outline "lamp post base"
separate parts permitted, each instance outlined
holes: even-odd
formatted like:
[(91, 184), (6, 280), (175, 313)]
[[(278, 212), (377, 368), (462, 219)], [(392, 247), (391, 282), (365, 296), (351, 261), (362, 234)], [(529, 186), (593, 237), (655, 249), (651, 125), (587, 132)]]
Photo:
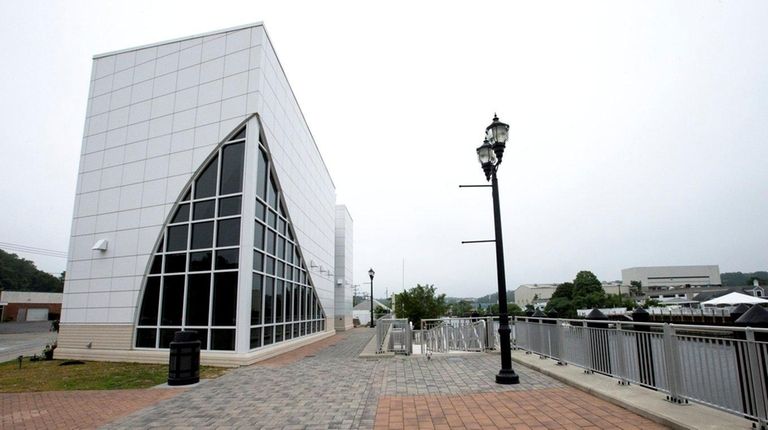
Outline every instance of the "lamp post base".
[(506, 371), (502, 369), (496, 376), (495, 380), (497, 384), (512, 385), (519, 384), (519, 376), (511, 369)]

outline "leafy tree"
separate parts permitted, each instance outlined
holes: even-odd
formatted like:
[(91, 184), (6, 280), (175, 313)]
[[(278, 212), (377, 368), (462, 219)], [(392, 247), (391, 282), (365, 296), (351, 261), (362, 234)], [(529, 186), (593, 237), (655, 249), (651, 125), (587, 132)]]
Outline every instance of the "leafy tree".
[(548, 302), (545, 311), (548, 312), (555, 310), (560, 317), (569, 318), (575, 318), (577, 315), (577, 309), (587, 309), (595, 307), (634, 307), (634, 302), (627, 298), (616, 295), (607, 295), (604, 290), (600, 281), (591, 271), (580, 271), (576, 276), (573, 283), (564, 283), (559, 285)]
[(642, 308), (646, 309), (652, 307), (657, 307), (664, 306), (664, 304), (658, 300), (649, 298), (644, 301)]
[(376, 318), (377, 318), (390, 312), (378, 304), (374, 309), (374, 314)]
[[(513, 303), (508, 303), (508, 314), (511, 316), (520, 316), (524, 314), (524, 311), (517, 304)], [(498, 309), (498, 305), (496, 305), (497, 307)]]
[(450, 306), (451, 310), (451, 314), (458, 317), (467, 316), (472, 312), (472, 305), (469, 301), (465, 300), (461, 300), (455, 303)]
[(757, 271), (755, 272), (748, 272), (744, 273), (740, 272), (727, 272), (721, 274), (721, 279), (722, 285), (727, 286), (752, 286), (752, 279), (756, 278), (764, 280), (768, 279), (768, 271)]
[(423, 285), (417, 284), (417, 286), (396, 295), (395, 304), (395, 312), (400, 317), (404, 317), (413, 323), (414, 327), (420, 327), (421, 319), (427, 319), (438, 318), (444, 316), (448, 310), (448, 306), (445, 302), (445, 294), (436, 295), (436, 288), (432, 285)]
[(640, 296), (643, 294), (642, 291), (642, 282), (640, 281), (630, 281), (630, 288), (629, 286), (630, 295)]
[(54, 292), (63, 292), (63, 272), (61, 278), (54, 276), (42, 271), (38, 270), (33, 262), (19, 257), (15, 254), (10, 253), (0, 250), (0, 290), (13, 291)]
[(575, 292), (579, 295), (583, 295), (584, 296), (596, 293), (600, 293), (604, 292), (602, 284), (592, 272), (588, 271), (580, 271), (576, 276), (573, 282)]
[(603, 301), (600, 305), (600, 307), (613, 308), (623, 307), (633, 309), (636, 305), (635, 301), (623, 295), (621, 296), (613, 294), (606, 294)]
[(551, 297), (550, 301), (556, 298), (567, 298), (569, 299), (573, 297), (574, 289), (574, 284), (570, 282), (564, 282), (566, 283), (559, 284), (555, 291)]

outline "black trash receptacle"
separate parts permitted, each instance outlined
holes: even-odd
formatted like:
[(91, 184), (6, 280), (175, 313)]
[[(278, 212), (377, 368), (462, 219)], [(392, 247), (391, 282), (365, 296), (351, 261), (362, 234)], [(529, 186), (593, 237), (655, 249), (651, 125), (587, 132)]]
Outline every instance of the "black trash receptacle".
[(200, 353), (201, 345), (196, 331), (179, 331), (175, 333), (173, 341), (170, 344), (168, 385), (175, 386), (193, 384), (199, 382)]

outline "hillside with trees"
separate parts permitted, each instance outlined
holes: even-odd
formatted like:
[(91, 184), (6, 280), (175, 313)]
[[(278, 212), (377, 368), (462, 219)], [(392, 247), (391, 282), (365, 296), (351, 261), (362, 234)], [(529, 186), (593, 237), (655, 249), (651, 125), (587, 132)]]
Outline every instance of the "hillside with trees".
[(768, 271), (757, 271), (755, 272), (748, 272), (744, 273), (740, 272), (730, 272), (722, 273), (721, 276), (722, 285), (727, 286), (751, 286), (754, 279), (757, 279), (760, 285), (768, 285)]
[(39, 270), (33, 262), (19, 257), (15, 254), (10, 253), (0, 250), (0, 290), (11, 291), (52, 292), (63, 292), (64, 271), (59, 278)]

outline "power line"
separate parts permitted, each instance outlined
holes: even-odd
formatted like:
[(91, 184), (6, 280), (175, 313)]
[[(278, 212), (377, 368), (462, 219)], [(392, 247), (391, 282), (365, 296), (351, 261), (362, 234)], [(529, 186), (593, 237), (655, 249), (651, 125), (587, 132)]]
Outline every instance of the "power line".
[(34, 247), (25, 245), (5, 242), (0, 242), (0, 248), (6, 249), (8, 250), (39, 255), (62, 258), (67, 258), (68, 255), (67, 252), (43, 248)]

